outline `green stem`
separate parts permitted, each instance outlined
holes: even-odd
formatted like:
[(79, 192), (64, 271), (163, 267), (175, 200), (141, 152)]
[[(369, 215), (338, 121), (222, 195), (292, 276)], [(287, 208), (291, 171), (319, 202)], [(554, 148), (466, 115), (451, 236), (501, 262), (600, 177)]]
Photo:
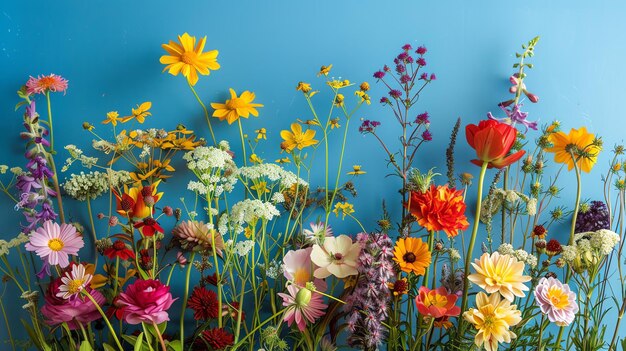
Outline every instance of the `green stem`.
[(201, 106), (204, 112), (206, 121), (208, 125), (211, 136), (212, 139), (214, 144), (217, 144), (216, 141), (209, 116), (208, 110), (207, 109), (205, 105), (200, 98), (197, 93), (193, 86), (188, 82), (190, 88), (192, 92)]
[(92, 252), (95, 258), (94, 259), (94, 267), (98, 267), (98, 256), (96, 249), (96, 245), (97, 237), (95, 228), (95, 224), (93, 218), (93, 214), (92, 212), (91, 201), (89, 197), (87, 199), (87, 204), (88, 212), (91, 228), (92, 237), (93, 241), (93, 247)]
[[(193, 263), (195, 256), (195, 252), (192, 252), (188, 265), (187, 269), (184, 289), (184, 293), (182, 301), (182, 305), (180, 321), (180, 342), (184, 347), (184, 319), (187, 302), (188, 298), (189, 290), (189, 283), (191, 271)], [(218, 313), (222, 313), (218, 309)]]
[(238, 124), (240, 136), (240, 142), (241, 140), (243, 159), (244, 167), (247, 166), (247, 161), (246, 148), (245, 144), (243, 131), (241, 122), (241, 118), (240, 118), (236, 121), (238, 121)]
[(0, 308), (2, 312), (5, 322), (7, 330), (7, 333), (9, 337), (12, 348), (15, 351), (15, 343), (13, 338), (11, 329), (7, 316), (4, 306), (3, 299), (0, 298)]
[(152, 324), (156, 333), (160, 344), (162, 349), (162, 351), (167, 351), (167, 348), (162, 335), (157, 324), (153, 321)]
[(50, 93), (48, 90), (45, 94), (47, 103), (48, 119), (50, 135), (50, 152), (53, 153), (54, 149), (54, 136), (52, 118), (51, 104)]
[[(428, 248), (432, 254), (434, 247), (434, 231), (430, 230), (432, 231), (429, 231), (428, 244)], [(428, 287), (429, 273), (429, 266), (427, 266), (423, 277), (423, 286)]]
[[(276, 313), (258, 325), (247, 334), (252, 335), (254, 333), (266, 324), (284, 312), (284, 310), (281, 310)], [(236, 350), (244, 343), (247, 338), (244, 338), (233, 346), (231, 348), (232, 350)]]
[(114, 339), (114, 340), (120, 351), (124, 351), (114, 329), (113, 328), (108, 318), (99, 305), (91, 295), (87, 291), (83, 289), (82, 291), (85, 296), (92, 302), (98, 311), (101, 315)]

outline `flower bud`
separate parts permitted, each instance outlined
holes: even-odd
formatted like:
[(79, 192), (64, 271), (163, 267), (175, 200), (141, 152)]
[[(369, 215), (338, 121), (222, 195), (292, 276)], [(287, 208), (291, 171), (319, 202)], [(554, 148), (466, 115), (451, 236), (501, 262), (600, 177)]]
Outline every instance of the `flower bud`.
[(309, 289), (305, 288), (301, 288), (296, 295), (295, 301), (298, 306), (307, 306), (310, 301), (312, 297), (312, 293)]

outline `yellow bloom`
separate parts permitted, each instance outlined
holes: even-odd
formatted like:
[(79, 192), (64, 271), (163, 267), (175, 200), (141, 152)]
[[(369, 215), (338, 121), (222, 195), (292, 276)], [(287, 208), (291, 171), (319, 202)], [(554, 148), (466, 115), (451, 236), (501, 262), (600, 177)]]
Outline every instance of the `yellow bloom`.
[(302, 82), (299, 82), (296, 88), (297, 91), (301, 91), (306, 94), (307, 93), (309, 93), (312, 89), (310, 84), (300, 81)]
[(331, 129), (339, 128), (342, 126), (339, 123), (340, 119), (338, 118), (334, 118), (329, 121), (329, 125), (331, 126)]
[(221, 67), (217, 61), (218, 51), (214, 50), (206, 52), (202, 52), (206, 42), (206, 36), (196, 44), (196, 38), (185, 32), (182, 36), (178, 36), (179, 43), (171, 41), (167, 44), (161, 45), (169, 54), (160, 57), (160, 63), (167, 65), (163, 71), (169, 70), (169, 73), (175, 76), (182, 72), (183, 76), (185, 76), (190, 85), (195, 85), (198, 80), (198, 72), (202, 75), (209, 75), (211, 70), (217, 70)]
[(368, 91), (370, 88), (370, 86), (368, 82), (362, 82), (360, 86), (360, 90), (366, 92), (364, 91)]
[(532, 277), (523, 275), (524, 267), (524, 263), (519, 261), (514, 257), (510, 255), (502, 255), (496, 252), (490, 255), (487, 253), (483, 254), (480, 259), (476, 259), (472, 265), (477, 272), (469, 275), (467, 279), (479, 286), (490, 294), (498, 292), (507, 300), (513, 301), (514, 297), (525, 297), (524, 291), (530, 290), (523, 283), (530, 281)]
[(353, 165), (353, 171), (346, 173), (349, 175), (361, 175), (366, 173), (366, 172), (362, 170), (360, 165)]
[(111, 111), (107, 113), (107, 117), (102, 123), (102, 124), (106, 124), (110, 123), (114, 126), (116, 126), (118, 122), (120, 122), (123, 120), (117, 117), (119, 117), (119, 113), (116, 111)]
[(498, 351), (498, 342), (505, 342), (510, 343), (512, 339), (518, 337), (509, 328), (518, 324), (521, 320), (521, 314), (516, 305), (511, 305), (509, 301), (500, 298), (500, 294), (492, 294), (489, 296), (483, 292), (479, 292), (476, 297), (476, 308), (471, 308), (463, 314), (463, 318), (467, 321), (473, 324), (478, 331), (475, 337), (475, 344), (480, 348), (482, 345), (488, 351)]
[(359, 96), (361, 99), (360, 103), (364, 102), (368, 105), (372, 104), (371, 103), (370, 96), (363, 91), (359, 90), (355, 92), (355, 95)]
[(124, 123), (134, 118), (140, 123), (144, 123), (146, 117), (151, 115), (151, 111), (150, 113), (149, 110), (151, 107), (151, 102), (145, 102), (140, 105), (137, 106), (137, 108), (132, 108), (131, 112), (133, 113), (129, 116), (126, 116), (121, 119), (121, 122)]
[(421, 238), (413, 238), (410, 237), (398, 239), (394, 248), (394, 255), (393, 260), (399, 264), (401, 270), (407, 273), (413, 273), (417, 275), (421, 275), (425, 274), (425, 268), (431, 264), (432, 257), (427, 244), (423, 242)]
[(250, 187), (250, 189), (255, 190), (257, 193), (258, 197), (265, 193), (269, 193), (271, 191), (267, 188), (267, 184), (265, 181), (261, 181), (256, 184)]
[(589, 173), (597, 161), (597, 157), (602, 148), (595, 141), (595, 136), (587, 131), (584, 126), (579, 129), (573, 129), (567, 134), (561, 131), (553, 133), (549, 135), (549, 141), (554, 145), (546, 150), (555, 154), (554, 160), (558, 163), (566, 164), (570, 171), (574, 166), (574, 159), (577, 160), (576, 165), (583, 171)]
[(333, 81), (328, 81), (327, 84), (328, 85), (332, 88), (336, 90), (339, 89), (352, 85), (349, 80), (331, 80)]
[(352, 204), (351, 204), (347, 202), (338, 202), (337, 204), (336, 202), (333, 212), (336, 214), (337, 218), (341, 212), (342, 216), (342, 219), (345, 219), (346, 216), (351, 214), (355, 212)]
[(297, 123), (293, 123), (291, 126), (291, 131), (283, 130), (279, 133), (284, 140), (281, 144), (281, 148), (287, 152), (291, 152), (295, 148), (301, 150), (306, 147), (314, 145), (318, 143), (318, 141), (314, 139), (316, 133), (313, 129), (309, 129), (303, 132), (301, 125)]
[(336, 106), (340, 107), (344, 105), (344, 96), (341, 94), (337, 94), (335, 98), (334, 103)]
[(321, 128), (321, 124), (316, 120), (308, 119), (310, 120), (305, 120), (297, 119), (297, 122), (305, 125), (316, 126), (320, 126)]
[(274, 162), (281, 164), (291, 163), (289, 162), (291, 162), (290, 158), (286, 157), (284, 158), (278, 159)]
[(261, 128), (256, 130), (255, 129), (255, 133), (257, 133), (257, 135), (256, 139), (259, 140), (263, 139), (266, 140), (267, 138), (266, 134), (267, 134), (266, 128)]
[(259, 164), (263, 163), (263, 160), (256, 155), (257, 154), (253, 154), (249, 157), (249, 161), (253, 163)]
[(332, 68), (332, 64), (328, 65), (330, 66), (321, 66), (319, 73), (318, 72), (317, 76), (323, 75), (327, 76)]
[(225, 103), (211, 103), (211, 107), (215, 110), (212, 116), (220, 119), (220, 121), (226, 120), (229, 125), (235, 122), (241, 117), (248, 118), (250, 114), (257, 117), (258, 115), (257, 107), (263, 107), (263, 104), (253, 103), (256, 94), (245, 90), (238, 98), (235, 91), (231, 88), (230, 91), (231, 98), (225, 101)]

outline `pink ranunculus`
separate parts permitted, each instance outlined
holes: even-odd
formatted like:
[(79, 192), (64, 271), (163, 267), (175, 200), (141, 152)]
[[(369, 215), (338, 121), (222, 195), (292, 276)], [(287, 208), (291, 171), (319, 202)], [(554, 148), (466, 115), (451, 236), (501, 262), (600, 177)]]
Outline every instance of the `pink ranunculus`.
[(169, 316), (167, 311), (175, 300), (170, 293), (170, 287), (163, 284), (157, 280), (138, 280), (133, 284), (128, 286), (125, 292), (120, 293), (118, 301), (120, 305), (125, 306), (123, 319), (130, 324), (138, 324), (143, 322), (159, 324), (169, 320)]
[(418, 311), (423, 315), (436, 318), (458, 316), (461, 311), (459, 307), (455, 305), (458, 298), (457, 294), (449, 294), (445, 287), (440, 287), (432, 290), (426, 287), (420, 287), (418, 296), (415, 299)]
[[(56, 325), (67, 321), (70, 330), (78, 329), (79, 327), (76, 321), (84, 325), (94, 321), (100, 319), (101, 315), (94, 304), (86, 297), (82, 296), (77, 296), (67, 299), (55, 296), (60, 292), (59, 288), (63, 283), (59, 277), (49, 285), (45, 298), (44, 296), (45, 304), (41, 309), (41, 313), (45, 318), (46, 323), (50, 325)], [(106, 303), (105, 297), (98, 291), (88, 287), (85, 289), (101, 307)]]
[(534, 292), (535, 299), (543, 314), (547, 315), (549, 320), (559, 326), (566, 326), (572, 323), (579, 308), (576, 302), (576, 294), (570, 290), (569, 286), (552, 277), (548, 278), (543, 277), (539, 282)]

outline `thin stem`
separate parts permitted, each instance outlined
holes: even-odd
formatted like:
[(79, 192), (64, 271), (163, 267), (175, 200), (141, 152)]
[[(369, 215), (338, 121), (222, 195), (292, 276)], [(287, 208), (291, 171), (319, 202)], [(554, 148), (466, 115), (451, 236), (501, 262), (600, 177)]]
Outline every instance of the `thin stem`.
[(192, 92), (201, 106), (204, 112), (206, 121), (214, 144), (216, 144), (216, 138), (215, 138), (210, 119), (208, 111), (205, 105), (202, 101), (191, 83), (188, 82), (190, 88)]
[(167, 351), (167, 348), (162, 335), (157, 324), (156, 324), (153, 320), (152, 325), (154, 328), (158, 338), (160, 344), (162, 349), (162, 351)]
[(54, 136), (52, 118), (51, 104), (50, 93), (48, 90), (45, 94), (46, 98), (47, 104), (49, 130), (50, 132), (50, 152), (53, 153), (54, 149)]
[(86, 290), (82, 290), (83, 294), (92, 302), (98, 311), (101, 315), (114, 339), (114, 340), (120, 351), (124, 351), (123, 347), (122, 347), (114, 329), (113, 328), (108, 318), (99, 305), (91, 295)]
[[(195, 252), (192, 252), (188, 265), (187, 269), (184, 289), (184, 293), (182, 301), (182, 305), (180, 321), (180, 339), (181, 345), (184, 345), (184, 319), (187, 302), (189, 291), (189, 283), (191, 271), (193, 264), (195, 256)], [(221, 314), (221, 311), (217, 311)]]
[(240, 138), (241, 143), (242, 147), (243, 161), (244, 167), (247, 166), (247, 161), (246, 148), (245, 144), (243, 131), (242, 126), (241, 119), (240, 117), (237, 121), (238, 123)]
[(93, 214), (92, 212), (91, 201), (89, 197), (87, 199), (87, 205), (89, 218), (91, 227), (91, 231), (93, 242), (93, 247), (92, 252), (95, 258), (94, 259), (94, 266), (98, 268), (98, 256), (96, 250), (96, 245), (97, 237), (95, 228), (95, 224), (93, 218)]

